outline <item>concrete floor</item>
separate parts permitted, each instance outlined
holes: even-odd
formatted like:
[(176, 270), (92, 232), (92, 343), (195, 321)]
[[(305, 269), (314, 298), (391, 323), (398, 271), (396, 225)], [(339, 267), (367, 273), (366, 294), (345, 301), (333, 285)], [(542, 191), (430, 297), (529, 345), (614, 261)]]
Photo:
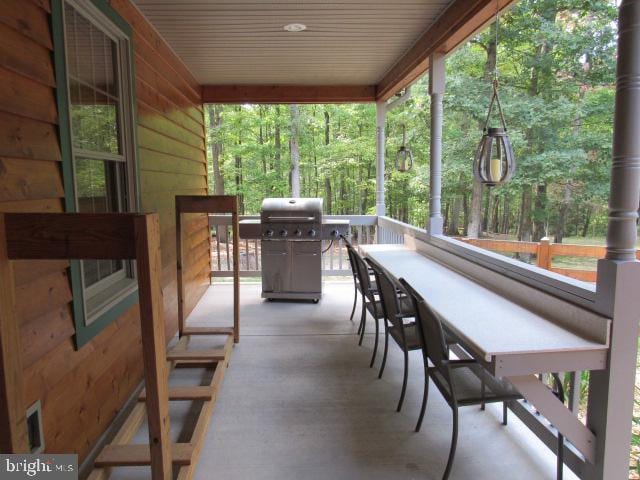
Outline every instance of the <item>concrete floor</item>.
[[(395, 412), (402, 379), (402, 356), (399, 348), (392, 343), (384, 377), (379, 381), (376, 369), (368, 368), (374, 336), (368, 334), (361, 348), (357, 345), (356, 324), (349, 321), (353, 296), (353, 283), (325, 283), (321, 303), (265, 302), (260, 297), (260, 285), (243, 283), (241, 290), (241, 341), (234, 349), (195, 475), (196, 479), (254, 480), (379, 479), (440, 479), (447, 459), (451, 430), (451, 411), (435, 388), (431, 388), (429, 403), (421, 433), (414, 433), (423, 387), (423, 373), (418, 351), (411, 354), (409, 385), (402, 413)], [(461, 409), (458, 448), (451, 479), (555, 479), (555, 456), (511, 413), (508, 427), (501, 426), (501, 406), (489, 405), (484, 413), (474, 406)], [(229, 325), (232, 317), (232, 287), (227, 284), (217, 284), (210, 288), (188, 320), (190, 325)], [(171, 415), (173, 438), (178, 439), (190, 416), (183, 402), (172, 403)], [(179, 370), (171, 383), (195, 384), (207, 373)], [(116, 478), (146, 478), (148, 470), (121, 469)], [(147, 433), (141, 430), (138, 441), (144, 442)], [(566, 467), (565, 479), (576, 478)]]

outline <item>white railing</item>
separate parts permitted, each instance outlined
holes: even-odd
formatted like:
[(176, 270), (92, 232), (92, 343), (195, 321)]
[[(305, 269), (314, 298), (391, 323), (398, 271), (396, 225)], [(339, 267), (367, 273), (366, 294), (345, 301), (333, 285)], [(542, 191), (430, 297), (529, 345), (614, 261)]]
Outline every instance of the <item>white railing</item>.
[[(209, 222), (211, 237), (211, 269), (213, 277), (227, 277), (232, 276), (233, 266), (233, 247), (231, 227), (231, 217), (226, 215), (209, 215)], [(374, 215), (327, 215), (324, 219), (348, 219), (350, 223), (350, 241), (355, 245), (379, 243), (403, 243), (403, 232), (391, 223), (385, 227), (378, 226), (378, 217)], [(346, 249), (343, 241), (339, 239), (333, 242), (329, 241), (323, 241), (322, 271), (324, 276), (350, 276), (351, 272)], [(239, 245), (240, 275), (244, 277), (257, 277), (261, 275), (261, 241), (257, 239), (240, 239)], [(259, 219), (259, 216), (242, 216), (240, 220)], [(406, 225), (399, 222), (398, 225)]]

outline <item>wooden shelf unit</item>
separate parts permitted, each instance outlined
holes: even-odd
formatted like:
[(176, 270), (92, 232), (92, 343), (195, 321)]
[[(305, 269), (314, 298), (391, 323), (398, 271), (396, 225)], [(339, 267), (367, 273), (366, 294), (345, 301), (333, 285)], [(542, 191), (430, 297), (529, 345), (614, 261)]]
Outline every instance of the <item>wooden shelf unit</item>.
[[(217, 332), (228, 336), (222, 349), (193, 351), (188, 350), (190, 334), (184, 332), (176, 347), (168, 353), (166, 347), (163, 298), (161, 288), (161, 259), (158, 214), (8, 213), (0, 214), (0, 286), (0, 357), (0, 438), (0, 451), (11, 453), (29, 453), (24, 395), (23, 372), (18, 325), (15, 310), (15, 291), (11, 261), (18, 260), (121, 259), (136, 260), (145, 388), (127, 419), (111, 441), (96, 458), (95, 467), (89, 478), (94, 480), (109, 478), (111, 468), (119, 466), (149, 465), (153, 480), (169, 480), (174, 478), (174, 469), (179, 479), (186, 480), (192, 477), (193, 469), (203, 445), (205, 434), (217, 395), (222, 382), (234, 341), (231, 330)], [(201, 407), (189, 442), (172, 444), (170, 435), (169, 400), (201, 402)], [(213, 366), (214, 371), (210, 382), (206, 386), (170, 388), (168, 384), (170, 367)], [(146, 418), (150, 437), (148, 445), (129, 445)]]
[[(229, 195), (216, 195), (212, 196), (175, 196), (176, 214), (176, 246), (178, 297), (178, 314), (179, 332), (180, 338), (184, 335), (227, 335), (231, 331), (235, 343), (239, 343), (239, 301), (239, 218), (238, 197)], [(231, 214), (232, 220), (233, 250), (233, 274), (234, 296), (234, 320), (233, 327), (190, 327), (186, 326), (184, 311), (184, 302), (185, 294), (183, 272), (182, 234), (181, 221), (182, 215), (187, 213), (226, 214)]]

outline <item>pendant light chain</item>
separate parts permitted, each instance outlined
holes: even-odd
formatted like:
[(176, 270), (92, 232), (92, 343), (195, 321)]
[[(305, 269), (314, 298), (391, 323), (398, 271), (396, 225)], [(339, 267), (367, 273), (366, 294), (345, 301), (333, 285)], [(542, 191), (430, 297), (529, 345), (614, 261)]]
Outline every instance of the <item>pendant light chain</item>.
[(496, 0), (495, 33), (495, 53), (494, 76), (494, 82), (497, 87), (498, 79), (498, 54), (499, 32), (499, 4), (498, 0)]
[(499, 33), (499, 5), (498, 0), (496, 0), (495, 41), (495, 54), (494, 77), (492, 84), (493, 92), (487, 116), (484, 127), (484, 131), (487, 131), (492, 109), (493, 111), (494, 101), (497, 105), (502, 125), (506, 133), (507, 130), (506, 123), (498, 93), (499, 82), (498, 77), (499, 74), (498, 69), (498, 55)]
[[(498, 51), (499, 38), (500, 2), (496, 0), (495, 29), (495, 60), (492, 85), (492, 94), (486, 120), (484, 124), (483, 135), (478, 146), (474, 157), (473, 172), (475, 180), (489, 187), (500, 185), (510, 180), (515, 173), (516, 165), (513, 149), (507, 132), (506, 123), (498, 92), (499, 86)], [(495, 104), (499, 111), (502, 128), (488, 127)]]

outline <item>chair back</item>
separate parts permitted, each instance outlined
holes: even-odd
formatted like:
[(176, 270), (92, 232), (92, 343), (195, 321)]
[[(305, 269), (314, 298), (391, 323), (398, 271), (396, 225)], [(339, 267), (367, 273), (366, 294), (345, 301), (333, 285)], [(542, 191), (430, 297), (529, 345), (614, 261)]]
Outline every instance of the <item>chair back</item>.
[(416, 322), (418, 331), (426, 356), (430, 359), (432, 363), (444, 377), (448, 383), (451, 383), (449, 369), (445, 362), (449, 359), (449, 351), (445, 339), (444, 331), (440, 320), (423, 298), (405, 279), (399, 279), (400, 282), (411, 298), (413, 302), (416, 315)]
[(395, 284), (384, 270), (376, 262), (369, 259), (369, 263), (373, 269), (384, 314), (386, 319), (394, 326), (398, 326), (402, 327), (402, 320), (396, 316), (401, 313), (398, 297), (397, 289)]
[(370, 302), (374, 302), (376, 301), (374, 293), (372, 291), (372, 286), (369, 274), (367, 265), (365, 261), (362, 257), (354, 248), (350, 250), (356, 268), (355, 270), (361, 287), (364, 294)]
[(340, 238), (344, 243), (348, 250), (349, 248), (353, 249), (353, 245), (352, 244), (349, 240), (346, 235), (342, 234), (341, 233)]
[(343, 241), (347, 250), (348, 258), (351, 270), (354, 278), (358, 278), (357, 271), (357, 266), (353, 257), (355, 249), (349, 240), (343, 235), (340, 236)]

